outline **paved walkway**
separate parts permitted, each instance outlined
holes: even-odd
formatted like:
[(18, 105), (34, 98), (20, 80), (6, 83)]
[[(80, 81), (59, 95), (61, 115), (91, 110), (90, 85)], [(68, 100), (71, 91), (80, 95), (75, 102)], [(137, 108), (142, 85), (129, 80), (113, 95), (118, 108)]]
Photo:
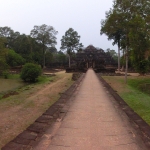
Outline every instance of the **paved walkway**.
[(123, 117), (124, 112), (120, 114), (111, 100), (112, 98), (107, 92), (97, 77), (92, 69), (89, 69), (79, 89), (71, 106), (64, 119), (60, 124), (60, 126), (56, 132), (50, 144), (46, 150), (146, 150), (146, 149), (138, 138), (134, 132), (134, 129), (130, 125), (127, 119), (127, 117)]

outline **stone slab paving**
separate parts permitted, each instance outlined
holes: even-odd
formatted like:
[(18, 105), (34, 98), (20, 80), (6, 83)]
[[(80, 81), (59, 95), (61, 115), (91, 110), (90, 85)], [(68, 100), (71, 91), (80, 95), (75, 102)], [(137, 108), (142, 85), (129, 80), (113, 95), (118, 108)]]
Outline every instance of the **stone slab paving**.
[(86, 74), (83, 82), (79, 88), (71, 105), (66, 115), (63, 120), (64, 121), (59, 122), (59, 126), (52, 139), (49, 143), (51, 144), (45, 150), (146, 150), (146, 148), (136, 133), (136, 132), (131, 126), (126, 115), (122, 111), (120, 114), (111, 100), (112, 98), (100, 82), (93, 70), (89, 69)]

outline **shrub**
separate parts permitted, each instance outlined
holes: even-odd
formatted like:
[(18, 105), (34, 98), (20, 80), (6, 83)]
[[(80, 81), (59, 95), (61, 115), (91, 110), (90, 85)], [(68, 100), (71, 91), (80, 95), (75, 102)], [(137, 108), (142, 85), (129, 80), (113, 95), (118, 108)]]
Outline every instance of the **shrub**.
[(42, 70), (40, 66), (32, 63), (26, 63), (23, 67), (21, 71), (21, 76), (20, 74), (21, 79), (22, 79), (26, 82), (36, 82), (39, 75), (41, 74)]
[(8, 79), (9, 75), (9, 71), (7, 70), (6, 70), (2, 72), (3, 77), (6, 79)]
[(10, 66), (6, 63), (5, 59), (1, 58), (3, 59), (0, 58), (0, 77), (2, 75), (3, 77), (3, 72), (8, 71), (9, 67)]
[(148, 72), (149, 68), (149, 61), (147, 60), (142, 60), (139, 62), (138, 63), (136, 67), (137, 71), (142, 75), (143, 75)]
[(13, 50), (9, 50), (7, 55), (6, 60), (7, 64), (12, 67), (19, 66), (24, 64), (25, 60), (22, 56), (18, 54)]

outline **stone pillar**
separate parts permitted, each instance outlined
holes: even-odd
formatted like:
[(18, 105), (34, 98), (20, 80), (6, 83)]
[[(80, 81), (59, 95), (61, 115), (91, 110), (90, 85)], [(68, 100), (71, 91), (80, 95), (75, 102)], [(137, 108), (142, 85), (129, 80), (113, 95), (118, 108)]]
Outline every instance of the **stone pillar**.
[(93, 63), (93, 68), (95, 68), (95, 60)]
[(89, 66), (88, 65), (88, 61), (87, 64), (87, 70)]

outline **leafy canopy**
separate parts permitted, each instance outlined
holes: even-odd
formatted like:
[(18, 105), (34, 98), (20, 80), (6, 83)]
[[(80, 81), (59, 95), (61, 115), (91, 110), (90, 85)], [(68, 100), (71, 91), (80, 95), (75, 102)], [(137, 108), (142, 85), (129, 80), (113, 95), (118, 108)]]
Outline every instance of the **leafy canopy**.
[(22, 56), (18, 54), (13, 50), (11, 50), (9, 49), (6, 57), (6, 61), (9, 66), (13, 67), (17, 66), (22, 65), (24, 64), (25, 60)]
[(54, 45), (57, 44), (56, 40), (56, 36), (58, 32), (51, 26), (49, 26), (44, 24), (40, 26), (34, 26), (34, 27), (33, 31), (32, 29), (30, 34), (31, 36), (31, 37), (35, 38), (35, 39), (38, 43), (42, 45), (43, 57), (43, 67), (45, 67), (45, 57), (46, 49), (51, 46), (52, 47), (56, 46)]
[(126, 49), (128, 54), (129, 51), (132, 51), (132, 63), (136, 65), (137, 66), (139, 66), (139, 62), (145, 62), (144, 59), (146, 59), (145, 54), (150, 48), (150, 25), (149, 21), (150, 17), (150, 4), (149, 0), (120, 0), (114, 0), (113, 8), (106, 12), (106, 19), (101, 21), (101, 34), (105, 34), (109, 37), (107, 38), (113, 40), (113, 44), (119, 44), (119, 46), (123, 49), (127, 48)]
[(51, 26), (49, 26), (44, 24), (40, 26), (34, 26), (34, 29), (30, 31), (32, 32), (30, 33), (31, 37), (35, 38), (38, 43), (40, 43), (45, 47), (53, 46), (58, 43), (56, 41), (56, 36), (58, 32)]
[(63, 50), (67, 50), (67, 53), (70, 54), (73, 52), (78, 50), (82, 47), (83, 47), (82, 43), (80, 43), (80, 37), (76, 31), (73, 30), (75, 29), (69, 28), (65, 33), (65, 34), (66, 35), (62, 36), (61, 43), (61, 49)]

